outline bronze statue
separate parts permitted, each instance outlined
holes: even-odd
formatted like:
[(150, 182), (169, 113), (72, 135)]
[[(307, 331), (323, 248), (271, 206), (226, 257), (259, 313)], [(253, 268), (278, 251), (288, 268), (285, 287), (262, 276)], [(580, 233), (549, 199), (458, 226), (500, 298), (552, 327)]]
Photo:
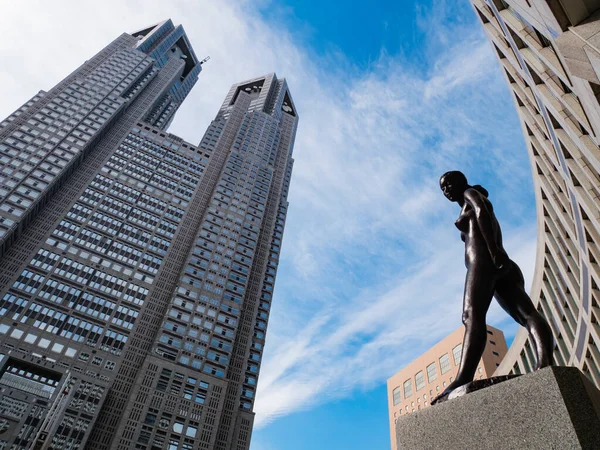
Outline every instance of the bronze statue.
[(472, 381), (487, 342), (486, 315), (494, 296), (500, 305), (516, 322), (527, 328), (536, 357), (535, 370), (552, 365), (553, 337), (549, 325), (537, 311), (525, 290), (522, 272), (514, 261), (510, 260), (502, 244), (501, 230), (486, 190), (480, 186), (470, 186), (464, 174), (458, 171), (449, 171), (440, 178), (440, 187), (446, 197), (461, 206), (461, 212), (455, 224), (461, 233), (461, 238), (465, 243), (465, 262), (467, 269), (463, 302), (463, 321), (465, 329), (461, 362), (455, 380), (432, 403), (447, 395), (455, 389)]

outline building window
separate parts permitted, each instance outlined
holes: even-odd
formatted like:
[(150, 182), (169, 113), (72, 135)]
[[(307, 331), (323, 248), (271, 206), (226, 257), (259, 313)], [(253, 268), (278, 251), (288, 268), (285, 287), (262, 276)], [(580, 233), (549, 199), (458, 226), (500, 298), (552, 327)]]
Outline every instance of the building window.
[(403, 383), (404, 397), (405, 398), (410, 397), (408, 396), (412, 395), (412, 379), (408, 379)]
[(400, 387), (396, 387), (393, 391), (393, 404), (396, 405), (400, 403), (401, 401), (401, 391)]
[(443, 374), (447, 373), (450, 369), (451, 368), (450, 364), (449, 355), (445, 354), (439, 359), (440, 365), (441, 374)]
[(427, 366), (427, 372), (428, 382), (431, 382), (437, 378), (437, 371), (435, 363), (431, 363), (431, 364)]
[(424, 373), (422, 370), (415, 375), (415, 380), (416, 390), (418, 391), (424, 388), (425, 386), (425, 378)]
[(462, 350), (462, 343), (453, 348), (453, 354), (454, 364), (457, 366), (459, 366), (461, 360)]
[(182, 433), (184, 426), (184, 424), (180, 422), (175, 422), (173, 425), (173, 431), (177, 433)]

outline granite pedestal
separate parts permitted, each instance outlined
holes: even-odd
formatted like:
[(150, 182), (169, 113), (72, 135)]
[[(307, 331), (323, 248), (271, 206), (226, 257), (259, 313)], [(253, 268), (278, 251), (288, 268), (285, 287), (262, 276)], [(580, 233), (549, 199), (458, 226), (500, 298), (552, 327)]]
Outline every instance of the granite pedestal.
[(511, 379), (399, 418), (396, 427), (398, 450), (452, 449), (461, 450), (479, 449), (510, 450), (514, 449), (541, 450), (555, 449), (560, 450), (575, 449), (600, 450), (600, 392), (578, 369), (570, 367), (551, 367)]

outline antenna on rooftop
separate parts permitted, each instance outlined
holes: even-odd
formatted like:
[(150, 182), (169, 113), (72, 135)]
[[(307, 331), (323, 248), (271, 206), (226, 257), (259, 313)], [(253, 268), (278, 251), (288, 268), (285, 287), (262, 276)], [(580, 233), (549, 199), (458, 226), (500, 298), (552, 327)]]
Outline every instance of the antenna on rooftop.
[(199, 64), (202, 65), (209, 60), (210, 60), (210, 56), (208, 56), (201, 61), (200, 62)]

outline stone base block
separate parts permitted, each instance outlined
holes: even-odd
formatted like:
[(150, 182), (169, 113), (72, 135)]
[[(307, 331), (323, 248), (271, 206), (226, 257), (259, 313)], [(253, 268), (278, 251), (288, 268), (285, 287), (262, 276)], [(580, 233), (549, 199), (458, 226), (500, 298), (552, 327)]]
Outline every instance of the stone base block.
[(600, 450), (600, 392), (578, 369), (571, 367), (550, 367), (491, 386), (399, 418), (396, 427), (398, 450), (468, 449), (521, 450), (577, 449)]

